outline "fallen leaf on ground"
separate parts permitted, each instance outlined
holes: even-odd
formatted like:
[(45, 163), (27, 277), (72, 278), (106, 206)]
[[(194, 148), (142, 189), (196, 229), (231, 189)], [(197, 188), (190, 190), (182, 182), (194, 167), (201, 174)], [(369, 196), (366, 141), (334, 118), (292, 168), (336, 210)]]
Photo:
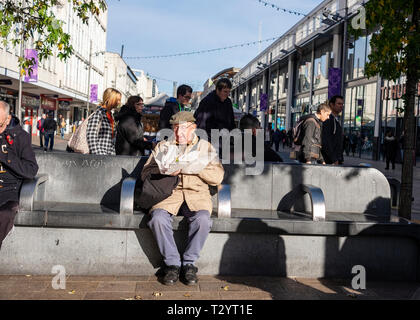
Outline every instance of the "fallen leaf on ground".
[(139, 295), (137, 295), (133, 298), (136, 300), (142, 300), (142, 297)]
[(191, 297), (191, 294), (187, 293), (183, 295), (186, 297)]
[(74, 294), (77, 292), (74, 290), (72, 290), (67, 293), (69, 294)]
[(26, 277), (31, 277), (31, 275), (26, 275)]
[(228, 291), (229, 290), (229, 286), (225, 286), (224, 285), (223, 290)]
[(155, 297), (162, 296), (162, 293), (158, 292), (154, 292), (153, 294)]
[(121, 297), (121, 299), (128, 300), (134, 300), (134, 298), (127, 298)]

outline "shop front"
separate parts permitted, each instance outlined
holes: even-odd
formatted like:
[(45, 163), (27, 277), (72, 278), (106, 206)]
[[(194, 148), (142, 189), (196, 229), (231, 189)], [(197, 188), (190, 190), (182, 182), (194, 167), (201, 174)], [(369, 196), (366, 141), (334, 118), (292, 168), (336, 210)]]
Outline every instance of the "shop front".
[(39, 97), (30, 95), (23, 93), (22, 96), (22, 114), (23, 124), (29, 125), (32, 129), (32, 135), (37, 135), (38, 133), (36, 128), (36, 124), (39, 114), (40, 101)]

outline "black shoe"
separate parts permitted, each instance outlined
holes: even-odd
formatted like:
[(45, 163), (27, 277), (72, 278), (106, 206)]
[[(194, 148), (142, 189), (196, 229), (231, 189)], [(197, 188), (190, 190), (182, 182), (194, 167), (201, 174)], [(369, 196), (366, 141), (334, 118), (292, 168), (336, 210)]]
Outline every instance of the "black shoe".
[(192, 285), (197, 284), (198, 280), (197, 277), (196, 273), (197, 275), (198, 268), (196, 267), (192, 264), (186, 264), (186, 265), (182, 267), (182, 271), (183, 279), (187, 285)]
[(171, 266), (167, 266), (165, 269), (165, 274), (162, 281), (164, 285), (171, 285), (175, 284), (178, 280), (179, 279), (180, 267), (173, 265)]

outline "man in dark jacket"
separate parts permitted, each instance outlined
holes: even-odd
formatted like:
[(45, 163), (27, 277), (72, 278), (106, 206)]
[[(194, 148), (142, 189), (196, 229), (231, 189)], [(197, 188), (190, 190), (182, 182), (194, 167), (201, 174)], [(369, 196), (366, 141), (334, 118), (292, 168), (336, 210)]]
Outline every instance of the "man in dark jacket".
[(115, 120), (118, 121), (115, 147), (116, 151), (116, 155), (122, 155), (139, 156), (144, 155), (145, 148), (149, 150), (153, 147), (152, 143), (144, 140), (144, 136), (143, 127), (141, 121), (141, 114), (143, 107), (143, 99), (138, 96), (133, 96), (128, 99), (126, 106), (122, 107), (120, 112), (115, 116)]
[(45, 140), (44, 151), (46, 152), (48, 148), (48, 145), (50, 145), (49, 150), (51, 151), (53, 150), (54, 140), (54, 134), (57, 129), (57, 123), (54, 119), (54, 113), (50, 112), (42, 127), (44, 130)]
[(0, 248), (3, 241), (13, 227), (15, 217), (18, 211), (19, 193), (23, 179), (33, 179), (38, 171), (38, 167), (32, 147), (30, 135), (22, 129), (17, 118), (10, 115), (10, 106), (6, 103), (0, 100)]
[(343, 101), (344, 101), (342, 96), (337, 95), (330, 98), (329, 105), (332, 111), (329, 119), (324, 122), (322, 128), (322, 152), (324, 159), (327, 164), (333, 164), (335, 165), (342, 164), (344, 160), (343, 157), (343, 134), (341, 124), (338, 118), (343, 109)]
[(209, 141), (211, 141), (211, 129), (219, 129), (217, 130), (227, 129), (229, 132), (235, 128), (234, 115), (232, 103), (231, 99), (229, 98), (230, 92), (232, 88), (232, 84), (230, 80), (226, 78), (219, 79), (216, 85), (216, 89), (207, 95), (200, 103), (194, 115), (197, 120), (197, 127), (206, 131), (208, 136)]
[(192, 97), (192, 89), (190, 86), (183, 84), (177, 88), (177, 98), (169, 98), (166, 102), (164, 107), (160, 113), (159, 126), (159, 130), (166, 129), (171, 129), (172, 127), (170, 123), (170, 120), (173, 115), (181, 111), (185, 111), (185, 105), (188, 104)]

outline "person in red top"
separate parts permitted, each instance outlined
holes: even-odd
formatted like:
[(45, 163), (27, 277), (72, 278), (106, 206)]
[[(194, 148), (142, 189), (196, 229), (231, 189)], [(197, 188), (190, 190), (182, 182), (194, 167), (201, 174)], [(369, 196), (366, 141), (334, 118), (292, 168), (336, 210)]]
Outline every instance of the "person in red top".
[(45, 136), (45, 129), (43, 127), (46, 117), (46, 114), (44, 114), (40, 117), (42, 118), (38, 120), (37, 124), (37, 128), (39, 131), (39, 133), (40, 147), (43, 148)]

